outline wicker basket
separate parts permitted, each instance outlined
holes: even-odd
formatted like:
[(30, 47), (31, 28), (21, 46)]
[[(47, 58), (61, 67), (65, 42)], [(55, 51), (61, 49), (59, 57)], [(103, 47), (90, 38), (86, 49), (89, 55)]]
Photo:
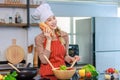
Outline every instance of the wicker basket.
[(76, 69), (74, 68), (70, 70), (63, 70), (53, 69), (53, 72), (56, 77), (56, 78), (61, 79), (68, 79), (72, 78), (72, 77), (75, 73)]

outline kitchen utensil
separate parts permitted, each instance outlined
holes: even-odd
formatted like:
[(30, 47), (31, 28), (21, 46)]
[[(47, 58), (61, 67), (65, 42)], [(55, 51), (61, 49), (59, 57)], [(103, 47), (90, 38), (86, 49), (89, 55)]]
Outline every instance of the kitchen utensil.
[(46, 60), (52, 68), (53, 69), (55, 69), (51, 62), (50, 62), (46, 56), (47, 55), (43, 55)]
[(34, 47), (32, 43), (29, 47), (28, 45), (28, 53), (32, 53), (33, 51), (33, 47)]
[(77, 59), (75, 59), (70, 67), (71, 68), (74, 66), (77, 61)]
[(33, 67), (33, 45), (32, 43), (29, 47), (28, 45), (28, 50), (27, 59), (26, 63), (29, 64), (27, 63), (31, 63), (31, 67)]
[[(19, 68), (20, 72), (17, 72), (18, 76), (17, 77), (16, 76), (17, 80), (31, 80), (37, 75), (38, 69), (33, 67), (29, 67), (31, 63), (28, 63), (26, 67), (24, 68)], [(11, 70), (12, 73), (14, 70)]]
[(34, 67), (38, 67), (38, 55), (36, 49), (36, 47), (34, 47), (34, 52), (33, 63)]
[(13, 68), (18, 72), (20, 72), (19, 68), (18, 70), (17, 68), (18, 67), (16, 67), (10, 63), (7, 64), (9, 65)]
[(54, 68), (54, 66), (52, 64), (44, 54), (44, 57), (52, 68), (52, 70), (55, 76), (59, 79), (70, 79), (74, 74), (76, 70), (75, 68), (72, 68), (73, 66), (77, 60), (74, 61), (71, 67), (71, 68), (70, 68), (66, 70), (59, 70), (59, 68)]
[(6, 58), (9, 62), (13, 64), (17, 64), (21, 62), (24, 58), (24, 55), (25, 53), (23, 48), (17, 45), (16, 44), (16, 39), (13, 39), (12, 41), (12, 45), (7, 48), (6, 54)]
[(32, 63), (28, 63), (26, 66), (26, 68), (29, 68), (31, 64)]

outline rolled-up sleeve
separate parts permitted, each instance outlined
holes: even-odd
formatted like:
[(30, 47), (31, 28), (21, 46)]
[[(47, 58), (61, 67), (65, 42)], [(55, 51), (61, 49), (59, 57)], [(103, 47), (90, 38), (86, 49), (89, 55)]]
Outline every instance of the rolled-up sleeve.
[(44, 47), (44, 40), (45, 40), (44, 36), (40, 34), (41, 35), (39, 35), (35, 37), (35, 41), (36, 51), (40, 59), (41, 63), (46, 64), (47, 64), (47, 62), (44, 57), (43, 55), (46, 55), (49, 59), (50, 53), (50, 51), (46, 50)]
[(69, 38), (67, 33), (62, 34), (65, 35), (63, 37), (65, 41), (65, 47), (66, 51), (65, 60), (67, 63), (71, 63), (72, 59), (71, 61), (71, 55), (70, 57), (68, 53), (70, 52), (68, 52), (69, 46)]

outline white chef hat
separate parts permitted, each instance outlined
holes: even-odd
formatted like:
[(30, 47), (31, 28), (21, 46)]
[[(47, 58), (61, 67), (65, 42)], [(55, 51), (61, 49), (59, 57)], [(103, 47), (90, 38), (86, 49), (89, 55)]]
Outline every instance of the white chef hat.
[(34, 13), (32, 15), (33, 18), (37, 20), (40, 20), (41, 22), (45, 22), (49, 17), (54, 15), (51, 9), (51, 8), (48, 3), (43, 3), (45, 4), (42, 4), (38, 7), (36, 8)]

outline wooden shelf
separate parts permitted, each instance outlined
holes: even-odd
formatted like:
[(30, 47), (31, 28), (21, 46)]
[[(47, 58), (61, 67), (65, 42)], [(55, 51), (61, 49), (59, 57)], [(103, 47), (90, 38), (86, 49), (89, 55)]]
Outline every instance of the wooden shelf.
[(8, 4), (0, 3), (0, 7), (3, 8), (27, 8), (27, 5), (25, 4)]
[[(3, 8), (27, 8), (27, 5), (25, 4), (8, 4), (0, 3), (0, 7)], [(36, 8), (40, 5), (30, 5), (30, 8)]]
[(36, 8), (40, 5), (30, 5), (30, 8)]
[(38, 28), (39, 24), (37, 23), (33, 23), (29, 25), (32, 26), (37, 26)]
[(13, 23), (9, 24), (10, 23), (0, 23), (1, 28), (2, 26), (15, 27), (27, 27), (27, 23), (16, 23), (18, 24)]

